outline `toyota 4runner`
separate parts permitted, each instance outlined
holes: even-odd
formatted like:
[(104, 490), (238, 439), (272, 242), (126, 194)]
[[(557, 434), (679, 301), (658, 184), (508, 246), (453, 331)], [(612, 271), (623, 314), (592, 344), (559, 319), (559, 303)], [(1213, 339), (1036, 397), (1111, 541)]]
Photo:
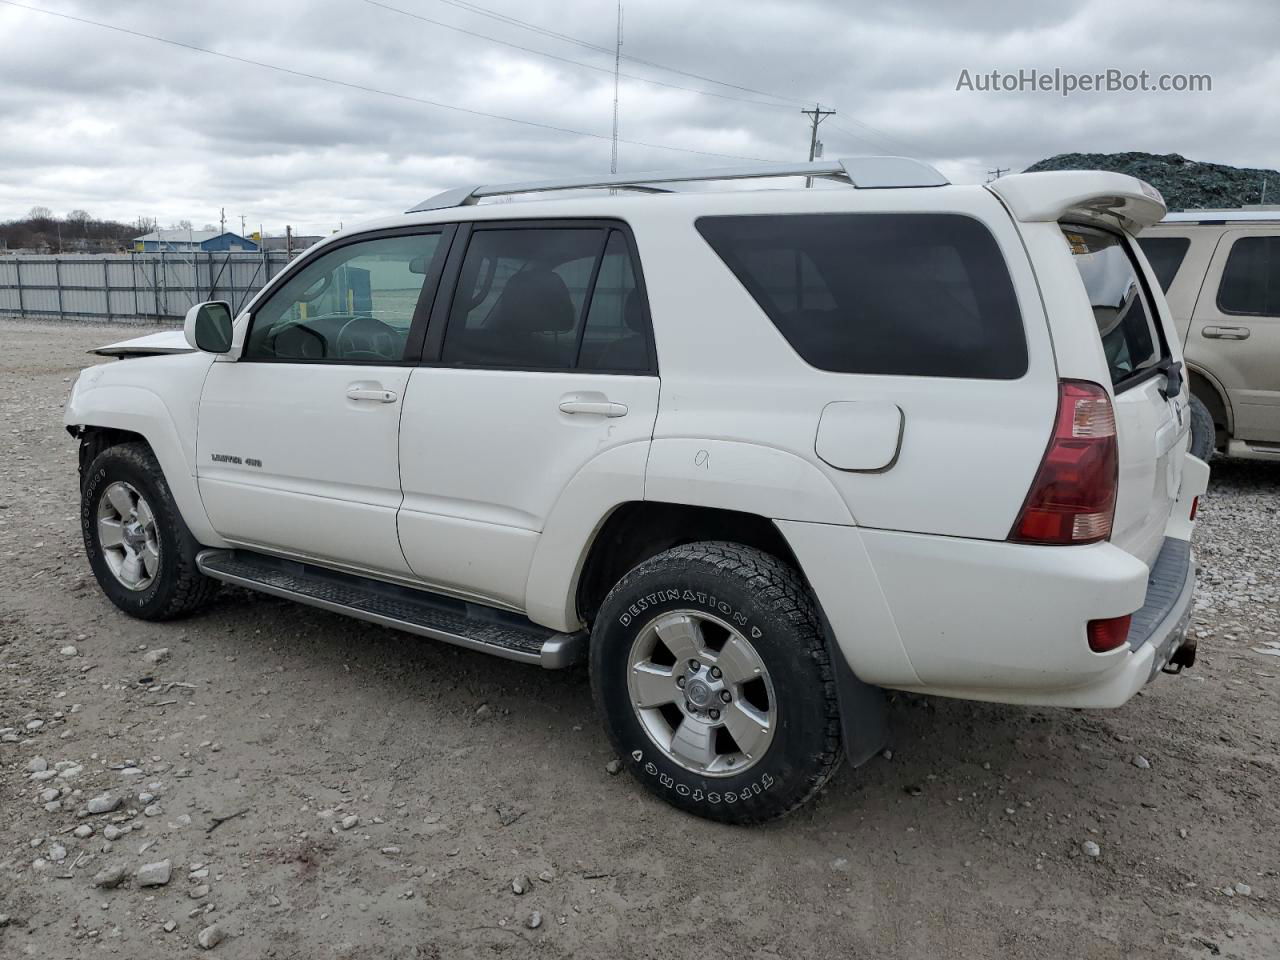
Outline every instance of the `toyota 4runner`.
[[(1119, 173), (1059, 172), (1008, 176), (987, 186), (950, 185), (933, 167), (896, 157), (450, 190), (399, 216), (333, 235), (298, 258), (235, 316), (225, 302), (194, 306), (181, 333), (157, 334), (101, 350), (124, 361), (85, 369), (72, 389), (64, 422), (80, 443), (83, 533), (90, 563), (109, 600), (133, 616), (159, 620), (193, 612), (223, 581), (545, 668), (589, 661), (594, 694), (613, 746), (642, 784), (677, 807), (718, 820), (751, 823), (783, 814), (815, 795), (845, 756), (859, 765), (887, 742), (883, 688), (1020, 704), (1119, 707), (1159, 673), (1191, 665), (1196, 649), (1186, 633), (1196, 575), (1189, 540), (1209, 468), (1187, 453), (1187, 390), (1176, 329), (1135, 235), (1166, 212), (1150, 186)], [(688, 191), (673, 184), (777, 176), (812, 176), (822, 189)], [(553, 195), (542, 202), (478, 202), (523, 194)]]

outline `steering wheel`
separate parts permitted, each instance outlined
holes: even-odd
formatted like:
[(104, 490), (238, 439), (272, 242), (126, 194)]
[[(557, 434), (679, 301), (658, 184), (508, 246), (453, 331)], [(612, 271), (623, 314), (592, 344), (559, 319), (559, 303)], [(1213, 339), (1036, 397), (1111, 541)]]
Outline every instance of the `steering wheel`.
[(361, 315), (352, 318), (341, 327), (335, 339), (336, 356), (347, 359), (377, 359), (391, 361), (398, 360), (399, 335), (393, 327), (371, 316)]

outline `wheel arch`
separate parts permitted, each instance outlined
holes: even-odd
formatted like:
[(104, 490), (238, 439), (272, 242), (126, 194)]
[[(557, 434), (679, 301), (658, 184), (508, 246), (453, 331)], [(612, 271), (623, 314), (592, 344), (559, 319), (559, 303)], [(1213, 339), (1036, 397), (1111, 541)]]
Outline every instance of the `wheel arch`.
[(1234, 436), (1234, 418), (1228, 395), (1218, 380), (1201, 367), (1187, 363), (1188, 383), (1192, 395), (1199, 399), (1209, 411), (1216, 425), (1222, 428), (1228, 437)]
[(619, 504), (600, 525), (591, 541), (585, 547), (580, 572), (575, 582), (574, 601), (579, 618), (589, 625), (609, 591), (627, 571), (646, 560), (670, 548), (700, 541), (728, 541), (755, 548), (772, 555), (791, 566), (803, 577), (797, 558), (772, 520), (759, 515), (733, 510), (669, 502), (642, 500)]
[(197, 540), (208, 546), (226, 546), (211, 526), (196, 485), (194, 458), (194, 431), (186, 444), (167, 408), (159, 396), (146, 388), (122, 385), (110, 385), (87, 390), (75, 390), (68, 405), (64, 422), (69, 433), (81, 441), (81, 476), (98, 453), (120, 443), (145, 442), (154, 455), (185, 523)]

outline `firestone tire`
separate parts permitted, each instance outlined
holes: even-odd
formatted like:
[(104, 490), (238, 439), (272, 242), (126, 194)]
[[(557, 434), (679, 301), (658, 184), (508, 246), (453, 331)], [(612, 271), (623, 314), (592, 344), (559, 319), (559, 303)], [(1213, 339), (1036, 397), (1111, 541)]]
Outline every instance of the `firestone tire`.
[[(168, 620), (188, 615), (209, 601), (217, 591), (219, 584), (199, 572), (194, 558), (201, 548), (182, 519), (154, 454), (145, 443), (129, 443), (106, 448), (91, 461), (82, 478), (81, 505), (82, 532), (90, 565), (105, 595), (121, 610), (143, 620)], [(122, 526), (129, 529), (124, 537), (116, 533)], [(149, 560), (131, 562), (145, 554)]]
[[(591, 635), (592, 690), (609, 736), (622, 761), (647, 789), (672, 805), (701, 817), (732, 824), (752, 824), (777, 818), (808, 802), (827, 782), (843, 759), (835, 676), (814, 603), (796, 571), (763, 551), (725, 542), (700, 542), (674, 548), (645, 561), (625, 575), (604, 600)], [(728, 739), (712, 730), (716, 759), (695, 769), (674, 748), (682, 726), (695, 720), (710, 727), (709, 713), (691, 704), (695, 679), (687, 665), (700, 657), (678, 661), (675, 646), (703, 642), (704, 662), (725, 666), (720, 680), (705, 672), (698, 675), (716, 686), (712, 700), (726, 727), (731, 708), (740, 707), (755, 717), (767, 716), (769, 733), (754, 741), (758, 751), (752, 755), (738, 745), (735, 725)], [(648, 643), (653, 650), (641, 666), (651, 682), (664, 685), (668, 680), (654, 660), (670, 660), (683, 701), (654, 710), (639, 705), (653, 699), (637, 693), (635, 682), (641, 671), (636, 652)], [(670, 634), (673, 623), (690, 632), (671, 648), (653, 641), (661, 624)], [(751, 674), (751, 663), (761, 678), (733, 686), (731, 674)], [(758, 738), (765, 725), (749, 726), (748, 735)], [(767, 683), (770, 696), (759, 693)]]
[(1216, 429), (1212, 416), (1203, 402), (1192, 394), (1189, 401), (1191, 424), (1191, 437), (1190, 454), (1206, 462), (1214, 455), (1216, 440)]

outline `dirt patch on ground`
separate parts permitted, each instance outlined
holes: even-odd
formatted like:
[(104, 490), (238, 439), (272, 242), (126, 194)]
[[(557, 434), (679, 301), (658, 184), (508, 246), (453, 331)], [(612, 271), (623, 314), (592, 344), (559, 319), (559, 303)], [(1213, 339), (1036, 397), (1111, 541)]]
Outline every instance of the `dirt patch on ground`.
[[(154, 626), (129, 619), (105, 601), (88, 571), (79, 534), (75, 446), (60, 426), (63, 402), (87, 349), (143, 331), (0, 322), (0, 924), (0, 956), (169, 958), (196, 952), (199, 932), (215, 924), (227, 937), (212, 950), (231, 957), (954, 957), (1280, 957), (1279, 655), (1277, 586), (1280, 466), (1218, 461), (1201, 513), (1200, 663), (1180, 678), (1162, 678), (1122, 710), (1095, 712), (1019, 708), (900, 696), (892, 702), (893, 756), (840, 772), (817, 802), (789, 820), (756, 830), (721, 827), (678, 814), (605, 767), (612, 756), (593, 711), (585, 672), (547, 673), (241, 591), (225, 590), (211, 609), (185, 622)], [(169, 883), (143, 888), (134, 874), (143, 864), (170, 862)], [(94, 887), (92, 878), (112, 866), (126, 868), (119, 887)], [(120, 804), (108, 814), (79, 815), (103, 793)]]

